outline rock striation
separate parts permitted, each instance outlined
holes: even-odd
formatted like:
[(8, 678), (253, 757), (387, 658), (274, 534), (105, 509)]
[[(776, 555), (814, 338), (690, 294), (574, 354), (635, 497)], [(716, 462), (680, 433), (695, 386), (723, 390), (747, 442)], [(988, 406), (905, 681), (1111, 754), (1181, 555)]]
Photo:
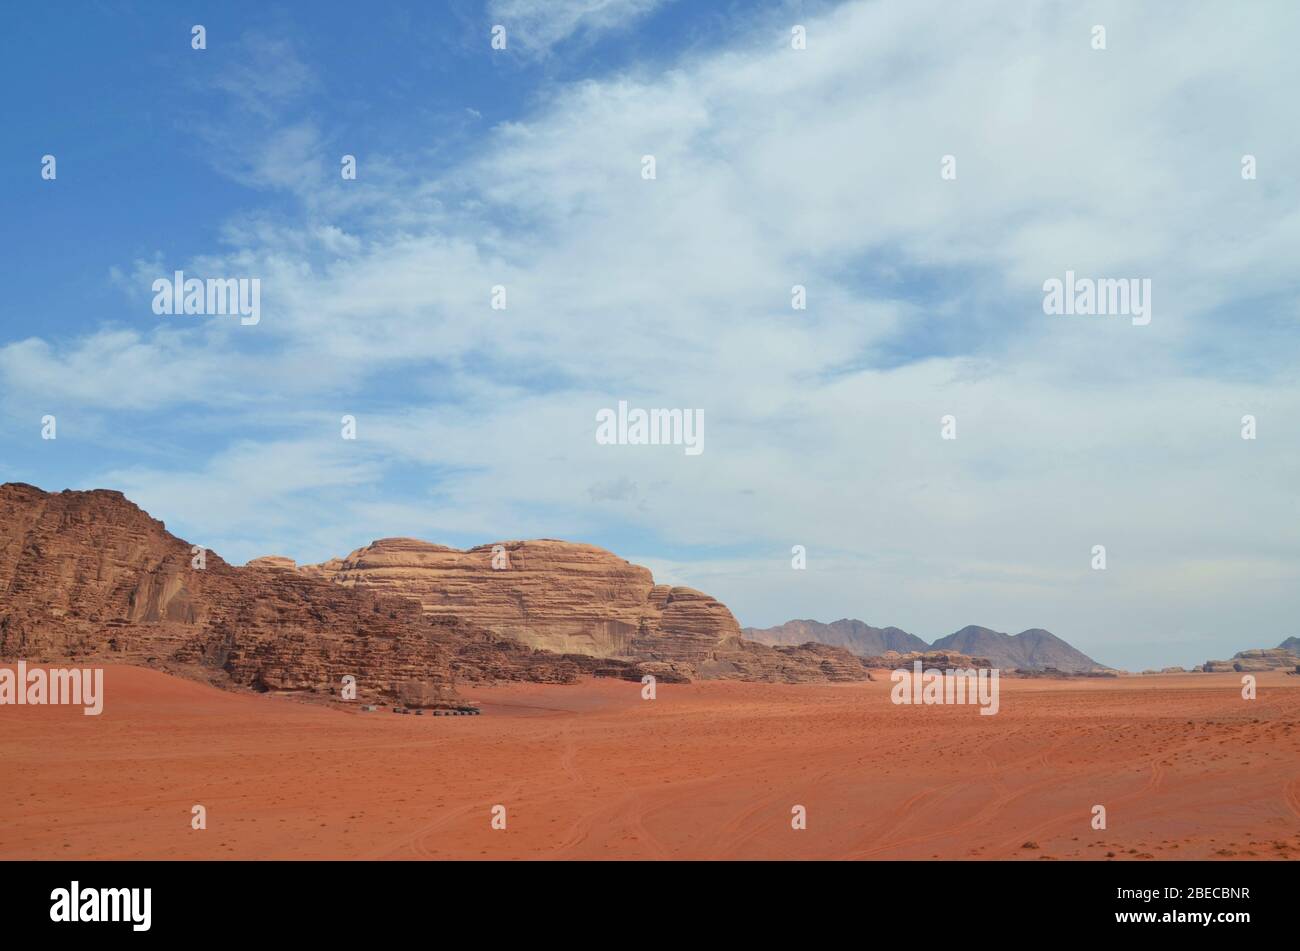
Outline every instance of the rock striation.
[(498, 635), (544, 651), (633, 663), (661, 678), (690, 677), (777, 682), (802, 682), (864, 680), (871, 677), (862, 663), (849, 652), (818, 644), (784, 645), (778, 649), (745, 640), (733, 615), (721, 602), (693, 588), (656, 584), (650, 571), (597, 546), (551, 539), (499, 542), (462, 550), (409, 538), (385, 538), (324, 564), (303, 566), (298, 570), (314, 577), (326, 577), (339, 585), (393, 594), (418, 600), (427, 616), (458, 616)]
[(324, 565), (304, 566), (300, 571), (350, 587), (417, 599), (427, 615), (465, 617), (483, 628), (540, 649), (600, 657), (639, 657), (691, 664), (705, 659), (722, 641), (740, 636), (739, 626), (726, 606), (693, 588), (656, 585), (650, 571), (595, 546), (549, 539), (505, 542), (462, 550), (409, 538), (385, 538)]
[(44, 661), (103, 659), (107, 661), (184, 667), (218, 676), (233, 684), (265, 690), (330, 692), (349, 674), (356, 677), (359, 693), (392, 696), (416, 683), (432, 695), (452, 694), (458, 652), (450, 648), (484, 634), (454, 618), (426, 618), (416, 604), (367, 591), (351, 591), (279, 566), (232, 567), (214, 552), (199, 550), (169, 533), (163, 525), (115, 491), (46, 493), (26, 484), (5, 484), (0, 491), (0, 657)]
[(1252, 649), (1237, 652), (1231, 660), (1209, 660), (1200, 669), (1206, 672), (1260, 672), (1278, 669), (1300, 670), (1300, 649), (1292, 649), (1288, 645), (1297, 639), (1289, 637), (1280, 647), (1268, 649)]
[(960, 653), (944, 651), (927, 650), (906, 652), (888, 651), (881, 655), (864, 658), (864, 662), (870, 667), (893, 669), (911, 669), (914, 663), (919, 661), (924, 669), (969, 669), (990, 668), (994, 666), (987, 658), (972, 656)]

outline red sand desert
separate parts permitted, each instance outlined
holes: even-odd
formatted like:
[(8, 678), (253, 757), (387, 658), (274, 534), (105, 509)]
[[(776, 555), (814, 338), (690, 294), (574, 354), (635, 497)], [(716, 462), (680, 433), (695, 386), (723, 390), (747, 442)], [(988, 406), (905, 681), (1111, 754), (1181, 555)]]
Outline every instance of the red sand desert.
[[(1032, 859), (1291, 858), (1300, 853), (1300, 682), (1279, 672), (1260, 674), (1258, 699), (1242, 700), (1238, 674), (1169, 675), (1101, 680), (1004, 680), (998, 715), (980, 717), (977, 706), (893, 706), (888, 678), (850, 685), (709, 683), (659, 686), (657, 700), (643, 700), (638, 683), (597, 679), (570, 686), (513, 685), (463, 691), (484, 708), (479, 717), (414, 717), (300, 703), (288, 698), (225, 691), (139, 667), (109, 667), (102, 716), (84, 716), (79, 707), (0, 707), (0, 858), (482, 858), (731, 859), (1010, 858)], [(192, 805), (207, 807), (207, 830), (190, 829)], [(1092, 805), (1106, 806), (1108, 829), (1091, 829)], [(491, 829), (491, 809), (506, 806), (507, 829)], [(807, 809), (807, 829), (790, 828), (795, 804)]]

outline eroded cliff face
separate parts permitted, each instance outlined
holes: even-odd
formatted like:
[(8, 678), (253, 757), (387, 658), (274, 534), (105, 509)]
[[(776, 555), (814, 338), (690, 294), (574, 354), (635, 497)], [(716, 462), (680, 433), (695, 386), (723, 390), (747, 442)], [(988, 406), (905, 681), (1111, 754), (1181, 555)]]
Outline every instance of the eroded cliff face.
[(234, 683), (263, 689), (327, 691), (340, 685), (343, 674), (356, 675), (362, 694), (393, 696), (418, 684), (431, 694), (451, 695), (454, 655), (447, 644), (481, 633), (453, 618), (427, 618), (415, 603), (363, 590), (351, 590), (280, 567), (232, 567), (210, 550), (196, 563), (194, 549), (116, 491), (46, 493), (28, 485), (6, 484), (0, 490), (0, 657), (47, 661), (100, 659), (128, 663), (189, 665), (222, 675)]
[(1211, 660), (1202, 665), (1201, 669), (1207, 672), (1259, 672), (1277, 669), (1288, 669), (1300, 671), (1300, 653), (1284, 647), (1266, 649), (1253, 649), (1237, 652), (1231, 660)]
[(599, 657), (657, 660), (695, 664), (705, 659), (725, 641), (740, 637), (739, 626), (729, 610), (714, 598), (689, 588), (656, 585), (650, 571), (595, 546), (555, 540), (513, 541), (460, 550), (409, 538), (389, 538), (376, 541), (338, 561), (300, 569), (311, 576), (326, 576), (340, 585), (415, 598), (428, 616), (458, 616), (486, 629), (540, 649)]
[(738, 623), (725, 604), (693, 588), (656, 584), (650, 571), (597, 546), (551, 539), (500, 542), (462, 550), (409, 538), (386, 538), (351, 553), (348, 557), (297, 569), (308, 576), (328, 578), (337, 584), (417, 599), (429, 617), (455, 616), (507, 639), (542, 650), (568, 655), (586, 669), (580, 658), (598, 658), (612, 664), (633, 664), (619, 676), (651, 673), (663, 680), (702, 678), (776, 682), (820, 682), (870, 679), (865, 665), (845, 649), (812, 644), (771, 647), (743, 640)]
[(722, 603), (693, 589), (655, 584), (649, 571), (593, 546), (549, 540), (506, 543), (463, 551), (409, 539), (386, 539), (321, 565), (297, 567), (290, 559), (270, 555), (236, 568), (208, 550), (198, 568), (193, 547), (114, 490), (48, 493), (24, 484), (5, 484), (0, 496), (0, 658), (56, 662), (67, 659), (146, 664), (201, 672), (225, 682), (266, 690), (330, 693), (348, 673), (357, 678), (359, 696), (438, 702), (453, 696), (456, 682), (533, 681), (565, 684), (590, 673), (639, 681), (647, 672), (666, 682), (708, 677), (794, 682), (868, 678), (864, 665), (843, 650), (815, 645), (773, 648), (742, 641), (736, 620)]

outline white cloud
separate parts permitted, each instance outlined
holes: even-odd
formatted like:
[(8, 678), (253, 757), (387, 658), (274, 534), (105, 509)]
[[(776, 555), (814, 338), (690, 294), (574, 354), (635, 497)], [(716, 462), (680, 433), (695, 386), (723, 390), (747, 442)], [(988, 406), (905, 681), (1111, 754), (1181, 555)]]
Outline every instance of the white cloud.
[(316, 437), (258, 442), (244, 439), (214, 453), (198, 468), (186, 468), (177, 464), (154, 466), (137, 465), (96, 472), (89, 487), (112, 486), (156, 517), (164, 518), (170, 530), (191, 542), (208, 547), (235, 564), (260, 555), (290, 551), (300, 556), (310, 553), (345, 554), (334, 547), (346, 536), (339, 523), (346, 522), (357, 492), (379, 479), (383, 461), (339, 436), (339, 428), (332, 420), (316, 419)]
[(220, 345), (198, 346), (181, 332), (159, 331), (149, 335), (122, 329), (105, 329), (57, 347), (40, 338), (29, 338), (0, 346), (0, 375), (12, 400), (30, 404), (39, 401), (50, 407), (72, 406), (95, 409), (153, 410), (184, 403), (209, 401), (212, 395), (203, 391), (201, 386), (221, 369)]
[(273, 38), (254, 32), (244, 34), (234, 45), (231, 53), (222, 59), (222, 67), (213, 80), (213, 85), (231, 96), (241, 110), (255, 114), (269, 120), (275, 118), (278, 110), (302, 97), (318, 86), (319, 79), (315, 72), (302, 61), (293, 43), (284, 39)]
[(488, 10), (492, 23), (506, 26), (509, 43), (520, 46), (532, 56), (547, 55), (555, 45), (576, 36), (590, 39), (600, 34), (627, 28), (662, 4), (667, 0), (491, 0)]

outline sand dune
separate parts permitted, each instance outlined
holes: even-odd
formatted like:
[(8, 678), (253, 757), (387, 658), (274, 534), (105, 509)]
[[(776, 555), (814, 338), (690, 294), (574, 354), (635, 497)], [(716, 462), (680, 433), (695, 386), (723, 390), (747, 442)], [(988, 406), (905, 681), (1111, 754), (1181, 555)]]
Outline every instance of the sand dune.
[[(0, 707), (0, 858), (1088, 858), (1289, 858), (1300, 854), (1300, 682), (1277, 671), (1259, 674), (1259, 699), (1241, 700), (1238, 674), (1198, 674), (1091, 681), (1003, 681), (1000, 714), (981, 718), (974, 707), (903, 707), (890, 704), (888, 678), (871, 683), (782, 685), (717, 682), (659, 686), (658, 700), (643, 701), (639, 684), (597, 679), (570, 686), (520, 684), (465, 691), (484, 706), (480, 717), (430, 718), (343, 710), (215, 689), (145, 669), (113, 666), (107, 670), (105, 712), (94, 718), (68, 707)], [(193, 804), (208, 808), (208, 830), (189, 829)], [(807, 807), (807, 830), (791, 830), (791, 807)], [(1107, 807), (1108, 829), (1089, 826), (1094, 803)], [(494, 804), (507, 807), (507, 830), (489, 827)]]

